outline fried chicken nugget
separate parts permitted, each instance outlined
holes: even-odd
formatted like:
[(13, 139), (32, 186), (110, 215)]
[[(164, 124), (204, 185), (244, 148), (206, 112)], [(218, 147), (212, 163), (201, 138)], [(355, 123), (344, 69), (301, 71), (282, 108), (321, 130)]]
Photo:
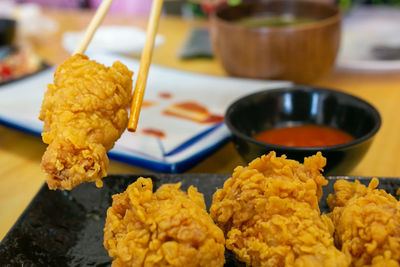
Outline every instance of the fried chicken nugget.
[(225, 261), (224, 254), (224, 236), (222, 230), (216, 226), (207, 212), (203, 196), (195, 187), (191, 186), (186, 193), (180, 190), (180, 184), (164, 184), (154, 193), (151, 179), (140, 178), (128, 187), (125, 192), (113, 196), (112, 206), (108, 209), (106, 223), (104, 230), (104, 246), (108, 251), (110, 257), (114, 258), (112, 267), (121, 266), (181, 266), (223, 266)]
[(378, 179), (373, 178), (368, 186), (362, 185), (359, 181), (351, 182), (344, 180), (337, 181), (334, 185), (334, 189), (335, 193), (328, 196), (328, 204), (332, 211), (329, 215), (332, 219), (335, 226), (335, 241), (338, 247), (345, 253), (352, 257), (352, 266), (396, 267), (400, 266), (400, 203), (394, 197), (383, 190), (376, 189), (379, 183)]
[(108, 159), (106, 152), (114, 146), (114, 142), (119, 138), (126, 127), (128, 118), (126, 108), (130, 104), (132, 87), (132, 73), (120, 62), (115, 62), (110, 68), (89, 59), (83, 55), (77, 54), (64, 61), (57, 69), (54, 75), (54, 84), (49, 84), (45, 94), (39, 118), (44, 124), (42, 136), (43, 142), (49, 145), (42, 159), (42, 167), (47, 174), (47, 183), (50, 189), (64, 189), (69, 190), (85, 181), (95, 181), (98, 188), (102, 186), (101, 178), (106, 176), (106, 169), (108, 165)]
[(308, 267), (321, 266), (349, 266), (350, 258), (335, 248), (332, 235), (334, 230), (332, 222), (326, 215), (320, 216), (318, 203), (322, 195), (322, 186), (327, 184), (327, 180), (321, 175), (320, 171), (326, 165), (326, 160), (320, 153), (305, 159), (303, 164), (293, 160), (287, 160), (285, 156), (277, 157), (275, 151), (254, 160), (246, 167), (237, 167), (234, 171), (232, 177), (225, 182), (223, 188), (218, 190), (214, 195), (210, 212), (212, 217), (224, 231), (226, 235), (226, 247), (234, 252), (238, 259), (253, 267), (262, 266), (295, 266)]

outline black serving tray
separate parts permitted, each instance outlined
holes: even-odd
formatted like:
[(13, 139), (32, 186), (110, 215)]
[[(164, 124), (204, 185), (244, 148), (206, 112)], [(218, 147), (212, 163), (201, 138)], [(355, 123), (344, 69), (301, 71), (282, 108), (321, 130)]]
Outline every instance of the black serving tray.
[[(111, 196), (124, 191), (128, 185), (135, 181), (140, 176), (152, 178), (155, 190), (163, 183), (171, 183), (182, 182), (182, 189), (186, 190), (191, 185), (196, 186), (200, 192), (204, 194), (207, 207), (211, 204), (213, 194), (217, 188), (221, 188), (229, 175), (213, 174), (147, 174), (145, 175), (111, 175), (104, 180), (104, 185), (102, 189), (98, 189), (91, 183), (83, 184), (70, 191), (51, 191), (44, 185), (0, 244), (0, 266), (110, 266), (112, 259), (108, 257), (107, 251), (103, 248), (103, 230), (105, 222), (107, 208), (111, 205)], [(328, 207), (325, 200), (328, 194), (333, 192), (333, 185), (336, 180), (341, 179), (353, 180), (358, 179), (365, 185), (372, 179), (368, 177), (327, 177), (329, 184), (324, 187), (324, 194), (320, 204), (321, 212), (329, 212)], [(394, 195), (400, 186), (400, 178), (382, 178), (379, 187)], [(227, 250), (226, 257), (227, 261), (225, 266), (239, 266), (233, 255)]]

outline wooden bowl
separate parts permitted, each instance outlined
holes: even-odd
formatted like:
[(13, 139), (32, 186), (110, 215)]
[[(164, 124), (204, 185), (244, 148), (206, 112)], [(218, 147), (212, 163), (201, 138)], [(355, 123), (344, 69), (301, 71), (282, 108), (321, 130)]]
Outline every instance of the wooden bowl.
[[(340, 25), (341, 17), (338, 8), (332, 5), (301, 0), (278, 1), (274, 0), (268, 1), (261, 0), (254, 2), (246, 2), (238, 6), (221, 8), (212, 16), (211, 29), (211, 36), (215, 52), (226, 70), (231, 75), (252, 78), (275, 79), (291, 80), (297, 83), (307, 83), (314, 80), (331, 69), (334, 64), (340, 41)], [(286, 26), (276, 26), (248, 27), (236, 23), (240, 19), (253, 16), (268, 15), (278, 16), (284, 14), (313, 19), (311, 22)]]

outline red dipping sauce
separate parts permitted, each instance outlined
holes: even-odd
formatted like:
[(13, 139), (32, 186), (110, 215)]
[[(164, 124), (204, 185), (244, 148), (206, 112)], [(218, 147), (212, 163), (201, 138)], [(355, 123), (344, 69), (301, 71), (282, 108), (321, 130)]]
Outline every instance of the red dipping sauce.
[(325, 126), (309, 125), (301, 125), (303, 126), (298, 126), (278, 128), (269, 130), (256, 134), (253, 138), (260, 141), (272, 144), (293, 147), (319, 147), (332, 146), (347, 143), (354, 140), (354, 137), (347, 133), (343, 131), (333, 128)]

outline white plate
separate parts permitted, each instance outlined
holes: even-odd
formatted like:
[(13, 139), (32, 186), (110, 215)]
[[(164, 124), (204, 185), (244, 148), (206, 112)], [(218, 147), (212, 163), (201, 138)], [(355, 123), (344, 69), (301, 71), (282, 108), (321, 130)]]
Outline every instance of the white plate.
[[(103, 26), (98, 28), (94, 36), (87, 49), (86, 53), (101, 52), (107, 52), (123, 54), (140, 54), (144, 46), (146, 36), (146, 32), (139, 28), (114, 25), (116, 26)], [(83, 36), (85, 32), (66, 32), (63, 36), (62, 41), (63, 47), (71, 53), (75, 50)], [(158, 34), (155, 40), (155, 47), (164, 44), (164, 37)]]
[[(202, 105), (214, 115), (224, 115), (226, 108), (234, 101), (244, 95), (266, 89), (291, 86), (290, 82), (258, 80), (211, 76), (181, 71), (158, 66), (152, 65), (149, 72), (148, 81), (144, 101), (156, 103), (153, 107), (142, 108), (137, 131), (133, 133), (126, 131), (116, 143), (114, 148), (109, 153), (112, 158), (157, 171), (170, 172), (182, 172), (189, 168), (214, 151), (229, 138), (230, 132), (223, 123), (208, 123), (204, 124), (164, 115), (163, 110), (175, 103), (189, 101), (194, 101)], [(54, 67), (22, 80), (10, 83), (0, 87), (0, 122), (18, 129), (40, 135), (43, 125), (37, 118), (39, 113), (42, 100), (47, 84), (51, 83), (54, 75)], [(123, 62), (128, 68), (137, 73), (139, 66), (139, 61), (120, 56), (107, 54), (91, 54), (90, 58), (109, 66), (116, 60)], [(144, 134), (142, 129), (155, 129), (165, 133), (165, 138), (159, 138)], [(161, 97), (162, 93), (170, 93), (170, 98)]]
[(365, 71), (396, 71), (400, 70), (400, 60), (383, 60), (375, 58), (372, 52), (373, 48), (378, 45), (385, 45), (389, 46), (400, 47), (400, 9), (393, 7), (356, 7), (343, 17), (342, 40), (336, 66), (340, 68)]

